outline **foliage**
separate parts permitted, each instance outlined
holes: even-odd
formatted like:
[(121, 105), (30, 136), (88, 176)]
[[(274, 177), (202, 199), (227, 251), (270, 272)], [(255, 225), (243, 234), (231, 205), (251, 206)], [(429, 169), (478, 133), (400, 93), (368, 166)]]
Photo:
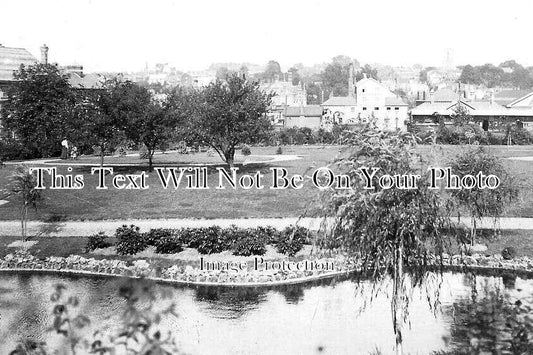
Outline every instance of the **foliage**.
[(156, 250), (155, 251), (156, 253), (165, 254), (174, 254), (183, 251), (182, 243), (180, 239), (176, 236), (172, 234), (167, 234), (161, 236), (155, 243)]
[(450, 190), (450, 195), (453, 203), (469, 211), (472, 222), (472, 228), (471, 237), (474, 244), (477, 228), (477, 222), (483, 217), (493, 217), (495, 220), (501, 216), (507, 204), (517, 198), (519, 189), (517, 185), (518, 182), (511, 176), (499, 158), (491, 154), (482, 147), (475, 149), (469, 149), (456, 157), (449, 164), (453, 173), (461, 178), (467, 175), (477, 176), (481, 171), (486, 176), (493, 174), (500, 179), (500, 185), (495, 189), (481, 188), (477, 186), (471, 189), (454, 189)]
[[(397, 349), (401, 349), (402, 339), (402, 324), (406, 321), (408, 313), (408, 291), (404, 269), (414, 270), (411, 278), (412, 284), (420, 284), (432, 262), (434, 256), (441, 265), (441, 256), (449, 242), (442, 230), (450, 230), (450, 221), (446, 214), (438, 191), (429, 189), (429, 179), (426, 170), (414, 162), (420, 162), (420, 158), (414, 154), (415, 139), (408, 133), (382, 132), (371, 126), (366, 126), (360, 131), (345, 132), (343, 143), (350, 146), (345, 155), (339, 158), (331, 168), (350, 177), (350, 189), (326, 189), (323, 193), (323, 214), (331, 218), (320, 244), (326, 247), (339, 247), (349, 253), (360, 262), (361, 275), (369, 275), (374, 282), (371, 295), (375, 295), (380, 292), (388, 279), (392, 279), (393, 284), (391, 306), (393, 327), (396, 337)], [(404, 189), (395, 187), (387, 189), (380, 186), (377, 181), (386, 174), (402, 174), (421, 175), (416, 188)], [(374, 185), (367, 188), (360, 168), (369, 167), (377, 170), (373, 179)]]
[(251, 150), (249, 145), (243, 145), (243, 148), (242, 146), (241, 151), (242, 155), (247, 156), (251, 155)]
[(17, 160), (29, 159), (35, 156), (31, 149), (24, 145), (22, 141), (12, 138), (4, 137), (0, 137), (0, 161)]
[(28, 211), (30, 207), (37, 209), (37, 203), (41, 198), (41, 190), (36, 188), (37, 184), (37, 178), (32, 174), (27, 166), (23, 165), (18, 165), (10, 177), (9, 191), (14, 195), (19, 198), (21, 205), (20, 217), (21, 219), (21, 231), (23, 240), (26, 240), (27, 236), (27, 227)]
[(149, 152), (146, 146), (144, 144), (140, 147), (139, 152), (139, 159), (144, 160), (146, 160), (150, 158)]
[(282, 147), (280, 146), (279, 145), (276, 149), (276, 154), (278, 155), (282, 155), (283, 153)]
[[(463, 83), (479, 85), (483, 85), (488, 88), (497, 87), (512, 87), (522, 89), (529, 89), (533, 87), (533, 77), (531, 73), (521, 65), (512, 60), (508, 60), (497, 67), (492, 64), (486, 64), (479, 66), (466, 65), (462, 68), (462, 72), (459, 81)], [(507, 72), (503, 69), (509, 69), (511, 72)]]
[(197, 236), (197, 240), (194, 242), (198, 244), (197, 248), (198, 252), (202, 254), (208, 254), (219, 253), (223, 251), (231, 249), (232, 243), (227, 237), (220, 227), (216, 226), (209, 227), (203, 228), (199, 232)]
[(265, 254), (266, 250), (266, 240), (262, 235), (255, 233), (255, 230), (251, 229), (239, 229), (232, 237), (235, 242), (233, 244), (233, 255), (246, 256), (257, 255), (261, 255)]
[(150, 229), (150, 231), (146, 233), (145, 233), (144, 237), (147, 245), (150, 246), (156, 246), (158, 242), (160, 239), (165, 238), (171, 237), (175, 234), (174, 233), (172, 229), (158, 228), (155, 229)]
[(117, 238), (116, 249), (117, 254), (122, 255), (134, 255), (146, 249), (147, 245), (146, 239), (144, 235), (139, 232), (140, 228), (131, 224), (128, 228), (127, 224), (122, 226), (116, 229), (115, 236)]
[(254, 233), (260, 238), (264, 240), (266, 244), (276, 244), (279, 239), (281, 233), (275, 228), (271, 226), (259, 226), (254, 229)]
[(183, 109), (188, 112), (186, 129), (188, 139), (209, 146), (214, 149), (229, 166), (233, 166), (236, 146), (244, 143), (249, 144), (258, 143), (268, 139), (272, 126), (265, 113), (271, 102), (272, 93), (266, 94), (260, 88), (258, 83), (249, 81), (237, 75), (230, 75), (226, 81), (217, 80), (201, 90), (187, 94), (188, 109)]
[[(177, 316), (173, 302), (159, 310), (154, 307), (155, 302), (160, 303), (171, 296), (170, 292), (162, 292), (159, 299), (154, 283), (143, 280), (139, 281), (127, 280), (119, 288), (119, 295), (125, 301), (122, 323), (116, 327), (116, 331), (106, 333), (102, 330), (97, 330), (90, 339), (83, 337), (83, 331), (91, 325), (90, 319), (79, 312), (79, 301), (77, 297), (67, 295), (65, 285), (57, 284), (50, 300), (55, 303), (53, 310), (53, 323), (50, 330), (66, 338), (70, 347), (69, 351), (63, 348), (61, 353), (73, 355), (79, 353), (88, 354), (111, 355), (119, 353), (142, 355), (158, 355), (181, 354), (171, 333), (165, 336), (158, 328), (164, 316)], [(32, 341), (26, 341), (15, 349), (10, 355), (35, 355), (58, 354), (57, 350), (48, 352), (45, 344)]]
[(529, 354), (533, 352), (533, 313), (530, 305), (531, 299), (514, 301), (507, 295), (503, 295), (500, 289), (492, 290), (486, 289), (483, 297), (478, 299), (478, 291), (474, 290), (471, 303), (466, 300), (455, 302), (450, 311), (455, 317), (451, 335), (457, 348), (456, 354), (491, 354), (495, 353), (508, 354)]
[(62, 74), (57, 65), (41, 64), (27, 66), (21, 65), (19, 69), (14, 72), (14, 85), (9, 86), (6, 93), (8, 98), (2, 105), (2, 111), (0, 115), (3, 119), (3, 124), (8, 131), (13, 131), (20, 140), (26, 151), (32, 158), (59, 155), (61, 148), (60, 142), (66, 137), (73, 135), (79, 123), (78, 118), (75, 114), (76, 97), (73, 90), (70, 86), (66, 75)]
[(93, 251), (97, 249), (103, 249), (112, 246), (112, 243), (107, 240), (108, 236), (103, 232), (99, 232), (98, 234), (95, 234), (88, 237), (88, 239), (85, 250), (86, 253)]
[(297, 226), (289, 226), (284, 229), (279, 235), (276, 245), (277, 251), (281, 253), (289, 256), (293, 256), (304, 247), (302, 246), (309, 241), (309, 230), (303, 227)]

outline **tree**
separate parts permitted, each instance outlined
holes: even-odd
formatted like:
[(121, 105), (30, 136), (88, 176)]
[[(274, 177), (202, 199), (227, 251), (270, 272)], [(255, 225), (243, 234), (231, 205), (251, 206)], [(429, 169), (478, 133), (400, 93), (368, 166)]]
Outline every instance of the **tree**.
[(348, 85), (349, 67), (345, 65), (344, 66), (338, 63), (330, 63), (324, 70), (321, 75), (322, 82), (325, 90), (328, 94), (332, 92), (334, 96), (348, 96)]
[(14, 132), (27, 149), (31, 150), (34, 157), (46, 157), (59, 154), (61, 147), (60, 142), (66, 137), (73, 135), (78, 125), (74, 112), (75, 102), (74, 90), (70, 87), (67, 76), (61, 73), (57, 66), (46, 64), (35, 64), (27, 67), (23, 65), (14, 73), (15, 83), (7, 89), (7, 99), (2, 108), (2, 115), (6, 129)]
[(10, 178), (11, 181), (9, 189), (12, 194), (19, 197), (21, 204), (21, 232), (23, 240), (26, 241), (27, 237), (27, 225), (28, 211), (30, 207), (37, 209), (37, 202), (41, 197), (41, 190), (36, 189), (37, 183), (36, 177), (30, 172), (29, 168), (23, 165), (18, 165)]
[(356, 73), (355, 79), (358, 81), (362, 79), (366, 76), (368, 78), (372, 78), (376, 80), (379, 80), (378, 73), (376, 69), (372, 68), (369, 64), (365, 64), (361, 69), (360, 67), (360, 71)]
[(477, 221), (484, 217), (492, 217), (496, 221), (502, 214), (507, 204), (511, 203), (518, 195), (519, 189), (515, 180), (509, 173), (501, 161), (495, 156), (486, 151), (482, 146), (477, 149), (470, 149), (459, 155), (449, 163), (453, 174), (457, 175), (461, 178), (467, 175), (477, 176), (481, 171), (486, 176), (493, 174), (500, 179), (500, 185), (495, 189), (483, 188), (476, 186), (471, 189), (454, 189), (450, 190), (452, 201), (459, 207), (466, 209), (470, 214), (472, 224), (471, 231), (471, 240), (472, 246), (475, 242), (477, 227)]
[(274, 81), (277, 76), (278, 80), (282, 75), (282, 73), (280, 65), (278, 62), (272, 60), (268, 62), (265, 70), (262, 74), (262, 79), (265, 80), (270, 81)]
[(199, 91), (188, 93), (189, 102), (194, 106), (189, 107), (190, 115), (187, 124), (187, 129), (190, 139), (206, 144), (213, 148), (231, 168), (234, 164), (234, 158), (236, 146), (243, 143), (252, 144), (268, 139), (272, 126), (265, 114), (271, 102), (272, 94), (267, 94), (260, 90), (258, 83), (249, 81), (237, 75), (231, 75), (224, 81), (218, 80)]
[(130, 81), (125, 81), (118, 77), (104, 81), (102, 89), (88, 94), (79, 109), (80, 115), (86, 117), (82, 129), (87, 140), (100, 148), (101, 165), (103, 165), (106, 151), (112, 150), (119, 141), (124, 138), (124, 134), (128, 128), (132, 128), (128, 132), (134, 129), (130, 125), (138, 122), (138, 117), (142, 117), (146, 108), (151, 102), (150, 94), (148, 90)]
[[(429, 189), (427, 174), (424, 170), (415, 168), (414, 138), (410, 134), (381, 132), (374, 127), (366, 126), (360, 131), (348, 131), (344, 133), (343, 144), (349, 145), (349, 150), (332, 166), (340, 173), (350, 177), (350, 189), (327, 189), (323, 196), (324, 215), (329, 218), (325, 220), (327, 228), (321, 243), (325, 247), (341, 249), (349, 253), (358, 263), (360, 280), (369, 276), (373, 282), (372, 291), (372, 299), (378, 292), (387, 292), (386, 286), (388, 280), (392, 280), (391, 310), (393, 327), (396, 337), (397, 354), (401, 354), (402, 344), (402, 326), (408, 315), (408, 278), (413, 286), (421, 284), (431, 263), (442, 266), (441, 256), (449, 242), (443, 231), (450, 228), (450, 220), (443, 212), (441, 199), (438, 192)], [(404, 189), (396, 187), (385, 189), (376, 182), (386, 174), (421, 175), (416, 188)], [(362, 169), (366, 167), (377, 168), (373, 185), (368, 188), (366, 180), (362, 178)]]
[(163, 95), (166, 97), (160, 101), (141, 91), (138, 92), (140, 101), (143, 103), (140, 113), (130, 116), (124, 129), (126, 137), (134, 142), (141, 143), (147, 148), (149, 165), (149, 171), (152, 171), (154, 151), (167, 141), (171, 136), (177, 120), (173, 120), (171, 115), (169, 114), (168, 95)]

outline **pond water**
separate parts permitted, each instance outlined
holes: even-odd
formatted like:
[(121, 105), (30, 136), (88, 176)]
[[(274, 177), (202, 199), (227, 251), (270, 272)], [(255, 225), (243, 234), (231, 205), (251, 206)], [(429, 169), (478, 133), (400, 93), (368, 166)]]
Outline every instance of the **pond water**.
[[(178, 316), (166, 315), (160, 329), (172, 331), (182, 351), (192, 354), (368, 354), (379, 348), (382, 354), (392, 353), (394, 346), (394, 336), (391, 322), (390, 301), (384, 293), (363, 309), (365, 297), (357, 292), (356, 283), (350, 279), (322, 281), (304, 285), (271, 288), (181, 287), (162, 285), (153, 286), (156, 291), (170, 291), (171, 299), (159, 299), (158, 307), (171, 302), (175, 303)], [(125, 301), (116, 292), (123, 281), (115, 278), (66, 276), (23, 273), (0, 273), (0, 354), (7, 354), (21, 338), (30, 336), (38, 340), (46, 341), (51, 348), (60, 349), (65, 339), (48, 331), (52, 321), (50, 296), (56, 283), (66, 284), (68, 295), (78, 295), (80, 300), (79, 311), (91, 319), (93, 329), (118, 324)], [(498, 288), (518, 298), (523, 293), (530, 294), (533, 289), (533, 280), (513, 279), (490, 276), (473, 276), (449, 272), (440, 277), (440, 307), (436, 314), (429, 309), (425, 290), (414, 289), (410, 310), (410, 324), (404, 334), (404, 350), (406, 354), (427, 354), (447, 347), (454, 342), (451, 330), (454, 320), (451, 310), (453, 303), (470, 301), (473, 283), (481, 290), (485, 284), (491, 289)], [(431, 282), (427, 288), (433, 293), (435, 283)]]

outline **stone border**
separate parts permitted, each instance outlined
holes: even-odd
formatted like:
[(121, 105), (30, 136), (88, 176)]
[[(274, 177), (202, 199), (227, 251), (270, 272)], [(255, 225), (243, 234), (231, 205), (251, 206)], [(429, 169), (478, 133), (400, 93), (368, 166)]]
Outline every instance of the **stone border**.
[[(160, 283), (188, 286), (245, 287), (271, 287), (287, 285), (303, 284), (315, 281), (339, 277), (346, 277), (361, 270), (352, 260), (339, 256), (333, 259), (344, 266), (334, 271), (323, 272), (319, 270), (302, 272), (294, 272), (278, 271), (269, 273), (251, 272), (240, 274), (226, 271), (202, 272), (189, 266), (183, 268), (176, 265), (163, 269), (154, 268), (144, 260), (136, 260), (130, 267), (124, 261), (111, 259), (89, 259), (79, 256), (72, 255), (66, 258), (58, 257), (50, 257), (43, 260), (38, 259), (27, 253), (10, 254), (0, 261), (0, 272), (48, 273), (57, 274), (111, 277), (118, 277), (134, 279), (145, 279)], [(477, 254), (471, 256), (456, 255), (443, 257), (443, 270), (458, 271), (479, 271), (483, 273), (499, 272), (507, 272), (518, 276), (522, 275), (533, 278), (533, 259), (526, 257), (505, 260), (500, 256), (484, 256)], [(436, 263), (434, 267), (439, 268)]]

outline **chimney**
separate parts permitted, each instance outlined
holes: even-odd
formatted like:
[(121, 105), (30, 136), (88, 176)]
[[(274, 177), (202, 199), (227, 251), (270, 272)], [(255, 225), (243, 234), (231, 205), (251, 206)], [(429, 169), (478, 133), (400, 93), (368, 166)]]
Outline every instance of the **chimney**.
[(41, 51), (41, 64), (48, 64), (48, 52), (49, 48), (48, 48), (45, 43), (40, 49)]

